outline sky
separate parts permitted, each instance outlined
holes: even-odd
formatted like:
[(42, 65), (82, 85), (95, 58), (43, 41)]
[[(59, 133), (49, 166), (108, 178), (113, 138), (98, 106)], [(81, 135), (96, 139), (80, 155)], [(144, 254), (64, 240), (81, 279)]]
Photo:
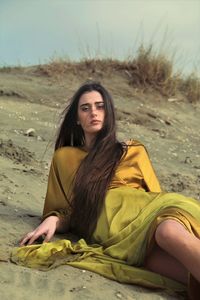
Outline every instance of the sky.
[(141, 44), (148, 45), (152, 43), (156, 51), (162, 51), (169, 57), (174, 56), (175, 67), (187, 73), (200, 69), (200, 0), (0, 0), (0, 66), (33, 65), (46, 62), (55, 57), (68, 58), (76, 60), (95, 57), (102, 58), (109, 57), (123, 60), (136, 55), (138, 49)]

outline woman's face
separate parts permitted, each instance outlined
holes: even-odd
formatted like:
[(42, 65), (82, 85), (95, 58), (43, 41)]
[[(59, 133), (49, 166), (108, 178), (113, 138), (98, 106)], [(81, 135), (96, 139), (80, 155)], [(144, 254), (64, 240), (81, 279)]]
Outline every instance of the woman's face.
[(91, 135), (93, 136), (99, 132), (102, 128), (104, 123), (105, 112), (104, 107), (104, 101), (100, 93), (96, 91), (90, 91), (92, 92), (87, 92), (82, 95), (79, 100), (78, 107), (78, 111), (77, 122), (82, 128), (86, 137), (86, 135)]

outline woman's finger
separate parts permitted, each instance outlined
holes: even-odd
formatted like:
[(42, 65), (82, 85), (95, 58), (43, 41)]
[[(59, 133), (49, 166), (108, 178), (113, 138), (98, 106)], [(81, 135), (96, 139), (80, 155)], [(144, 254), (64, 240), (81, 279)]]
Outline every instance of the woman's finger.
[(34, 243), (36, 239), (37, 240), (41, 235), (42, 237), (43, 232), (34, 232), (36, 233), (32, 236), (27, 244), (28, 245), (30, 245)]
[(47, 233), (43, 242), (49, 242), (53, 236), (54, 235), (54, 231), (53, 230), (49, 230)]
[(20, 246), (22, 246), (26, 244), (29, 239), (33, 236), (35, 231), (31, 232), (30, 232), (27, 234), (26, 235), (20, 242)]

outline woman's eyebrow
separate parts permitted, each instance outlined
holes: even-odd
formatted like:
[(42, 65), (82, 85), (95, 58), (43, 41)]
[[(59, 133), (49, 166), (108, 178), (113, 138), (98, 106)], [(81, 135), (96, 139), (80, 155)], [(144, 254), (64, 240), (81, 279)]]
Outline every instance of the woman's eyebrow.
[[(91, 103), (84, 103), (79, 106), (81, 107), (87, 105), (91, 105)], [(105, 102), (102, 101), (99, 101), (95, 102), (95, 104), (100, 104)]]

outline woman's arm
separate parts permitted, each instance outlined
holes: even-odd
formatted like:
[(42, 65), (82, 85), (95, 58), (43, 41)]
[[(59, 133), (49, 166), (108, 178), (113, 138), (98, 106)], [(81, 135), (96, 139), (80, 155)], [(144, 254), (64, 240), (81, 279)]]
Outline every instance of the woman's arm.
[(150, 159), (147, 151), (144, 145), (138, 141), (134, 140), (129, 140), (126, 144), (131, 147), (134, 155), (133, 158), (137, 161), (137, 165), (141, 172), (143, 177), (145, 189), (148, 191), (155, 192), (161, 192), (161, 189), (159, 181), (156, 175)]
[(30, 232), (25, 235), (22, 239), (20, 243), (21, 246), (28, 244), (29, 245), (34, 243), (40, 236), (45, 236), (44, 242), (49, 242), (56, 232), (63, 233), (68, 231), (69, 227), (71, 211), (71, 207), (66, 195), (69, 194), (69, 188), (71, 187), (71, 183), (69, 181), (69, 176), (67, 176), (67, 170), (65, 166), (68, 165), (63, 161), (67, 154), (60, 151), (56, 151), (54, 155), (51, 165), (48, 180), (47, 192), (46, 194), (43, 212), (42, 222), (37, 228)]
[[(54, 154), (51, 165), (48, 179), (48, 183), (43, 212), (43, 220), (51, 215), (56, 215), (62, 218), (62, 217), (69, 220), (71, 213), (71, 206), (70, 202), (71, 186), (73, 178), (71, 178), (69, 170), (70, 166), (66, 160), (67, 153), (58, 150)], [(68, 164), (68, 169), (67, 167)]]
[(145, 147), (143, 146), (141, 146), (141, 154), (139, 164), (139, 166), (143, 175), (145, 184), (149, 192), (156, 192), (158, 193), (162, 191), (160, 185), (159, 181), (156, 175), (153, 167), (151, 162), (147, 151)]

